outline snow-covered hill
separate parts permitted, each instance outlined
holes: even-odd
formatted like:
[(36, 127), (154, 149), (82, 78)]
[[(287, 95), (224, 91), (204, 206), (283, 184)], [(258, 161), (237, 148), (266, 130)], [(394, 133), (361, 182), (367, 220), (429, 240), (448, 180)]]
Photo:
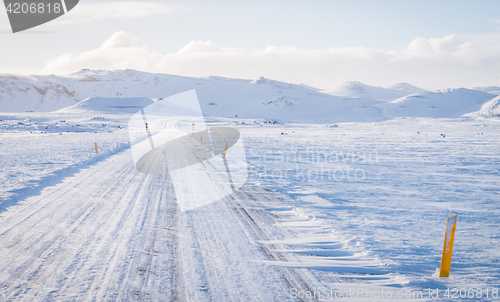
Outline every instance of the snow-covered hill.
[(166, 97), (195, 88), (203, 112), (208, 116), (271, 119), (284, 121), (319, 122), (369, 122), (405, 116), (438, 117), (456, 117), (479, 111), (484, 104), (496, 97), (499, 87), (487, 87), (472, 89), (454, 89), (432, 92), (427, 92), (410, 84), (402, 83), (386, 88), (370, 86), (357, 82), (348, 82), (332, 90), (324, 92), (312, 87), (281, 82), (263, 78), (248, 80), (214, 77), (198, 78), (141, 72), (132, 70), (111, 71), (97, 70), (83, 70), (67, 76), (28, 76), (0, 75), (0, 112), (48, 111), (75, 112), (100, 111), (122, 113), (132, 113), (162, 97)]
[(487, 86), (483, 87), (475, 87), (471, 89), (476, 90), (477, 90), (486, 92), (498, 95), (500, 95), (500, 87), (494, 86)]
[(348, 81), (332, 89), (326, 90), (325, 89), (325, 93), (333, 95), (348, 97), (361, 97), (370, 98), (378, 100), (393, 100), (414, 93), (425, 92), (425, 90), (405, 83), (400, 83), (388, 88), (367, 85), (357, 81)]
[[(287, 121), (332, 121), (336, 122), (360, 120), (365, 121), (374, 121), (383, 119), (380, 114), (381, 110), (375, 107), (380, 101), (364, 98), (348, 99), (319, 92), (315, 88), (287, 83), (261, 78), (254, 80), (243, 80), (218, 77), (194, 78), (162, 74), (154, 74), (130, 70), (118, 71), (96, 71), (84, 70), (65, 77), (51, 76), (37, 76), (27, 77), (7, 76), (1, 77), (0, 111), (6, 112), (27, 111), (53, 111), (68, 107), (66, 111), (90, 110), (107, 111), (114, 108), (119, 112), (125, 112), (121, 106), (143, 106), (134, 102), (131, 98), (150, 98), (166, 97), (192, 89), (196, 90), (204, 114), (212, 116), (250, 118), (266, 118)], [(134, 99), (142, 104), (145, 100)], [(128, 104), (120, 105), (120, 101)], [(113, 101), (108, 98), (118, 98)]]
[(127, 113), (125, 114), (135, 113), (141, 109), (155, 102), (159, 98), (135, 97), (109, 98), (97, 97), (90, 97), (86, 99), (73, 105), (56, 111), (60, 113), (80, 113), (96, 111), (102, 112), (113, 113)]
[(403, 91), (409, 94), (420, 93), (424, 92), (428, 92), (428, 90), (423, 89), (409, 84), (407, 83), (399, 83), (397, 84), (396, 84), (387, 88), (388, 89)]
[(500, 96), (498, 96), (490, 101), (489, 101), (482, 105), (481, 109), (475, 112), (474, 112), (467, 114), (467, 116), (478, 117), (500, 117)]
[(459, 117), (465, 114), (480, 110), (482, 105), (495, 97), (495, 95), (480, 91), (462, 88), (458, 89), (449, 89), (410, 95), (393, 101), (385, 105), (383, 113), (390, 117), (435, 117), (450, 118)]
[(17, 112), (32, 111), (47, 112), (52, 111), (69, 106), (80, 100), (80, 96), (74, 88), (72, 84), (78, 81), (71, 78), (52, 76), (33, 76), (27, 77), (11, 75), (0, 75), (0, 111), (5, 112)]
[(478, 86), (484, 87), (482, 86), (500, 86), (500, 77), (496, 78), (495, 78), (485, 82)]

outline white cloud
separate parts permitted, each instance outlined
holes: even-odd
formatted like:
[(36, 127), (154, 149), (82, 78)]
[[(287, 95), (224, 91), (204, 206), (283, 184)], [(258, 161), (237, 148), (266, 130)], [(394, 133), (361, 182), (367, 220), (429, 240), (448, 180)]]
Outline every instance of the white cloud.
[(373, 85), (387, 86), (400, 82), (406, 82), (429, 89), (463, 86), (470, 86), (500, 76), (500, 46), (481, 48), (471, 43), (458, 44), (453, 35), (442, 38), (417, 38), (410, 43), (407, 48), (400, 50), (384, 51), (358, 47), (319, 49), (303, 49), (293, 46), (269, 46), (262, 50), (253, 51), (235, 48), (222, 47), (210, 41), (192, 41), (175, 53), (161, 54), (151, 50), (147, 42), (124, 32), (116, 32), (97, 49), (77, 54), (66, 54), (47, 61), (44, 73), (67, 74), (83, 68), (98, 69), (135, 69), (144, 71), (191, 76), (204, 76), (215, 75), (239, 78), (256, 78), (261, 76), (294, 83), (303, 83), (322, 88), (329, 88), (348, 80), (357, 80)]
[(427, 39), (420, 37), (415, 39), (408, 45), (407, 49), (409, 53), (414, 55), (421, 56), (437, 55), (451, 53), (455, 52), (458, 48), (458, 46), (453, 35), (450, 35), (443, 38), (433, 38)]
[(101, 49), (121, 48), (134, 48), (149, 49), (150, 45), (145, 41), (123, 31), (119, 32), (115, 32), (110, 38), (103, 43)]
[(66, 24), (71, 23), (100, 21), (114, 19), (135, 19), (148, 17), (156, 15), (165, 15), (180, 11), (186, 11), (190, 9), (184, 6), (165, 4), (153, 2), (113, 2), (93, 4), (85, 4), (80, 2), (73, 10), (64, 17), (65, 18), (57, 21)]
[(147, 42), (140, 39), (125, 32), (121, 31), (113, 34), (109, 39), (105, 41), (100, 48), (80, 53), (81, 54), (66, 54), (50, 60), (46, 64), (45, 72), (58, 74), (65, 73), (69, 73), (82, 68), (99, 69), (121, 69), (132, 68), (143, 69), (151, 64), (156, 60), (160, 60), (163, 56), (149, 51), (150, 46)]

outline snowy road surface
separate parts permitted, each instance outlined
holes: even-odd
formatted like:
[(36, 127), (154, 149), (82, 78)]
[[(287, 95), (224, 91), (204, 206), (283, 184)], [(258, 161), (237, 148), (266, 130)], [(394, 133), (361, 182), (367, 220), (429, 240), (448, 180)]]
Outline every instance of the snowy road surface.
[(307, 272), (301, 273), (297, 270), (266, 265), (265, 260), (286, 260), (287, 255), (273, 251), (259, 240), (282, 239), (285, 231), (274, 226), (271, 215), (260, 204), (258, 198), (276, 206), (282, 202), (273, 192), (249, 186), (221, 201), (191, 211), (180, 213), (167, 175), (143, 175), (135, 170), (129, 148), (66, 179), (61, 183), (44, 189), (39, 196), (32, 197), (6, 212), (0, 222), (0, 296), (2, 301), (71, 301), (184, 300), (199, 301), (248, 300), (257, 301), (288, 300), (291, 287), (305, 290), (312, 281)]

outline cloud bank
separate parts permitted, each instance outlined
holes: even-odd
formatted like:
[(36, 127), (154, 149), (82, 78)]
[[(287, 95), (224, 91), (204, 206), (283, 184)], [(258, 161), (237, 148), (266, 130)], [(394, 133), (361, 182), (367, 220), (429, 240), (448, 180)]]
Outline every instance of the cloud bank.
[(236, 78), (256, 78), (262, 76), (278, 80), (295, 83), (302, 83), (321, 88), (330, 88), (348, 80), (357, 80), (371, 85), (388, 86), (400, 82), (407, 82), (428, 89), (474, 86), (500, 76), (500, 46), (480, 48), (469, 42), (458, 44), (453, 35), (440, 38), (415, 38), (405, 49), (386, 51), (357, 47), (321, 49), (303, 49), (292, 46), (269, 46), (262, 50), (248, 50), (220, 46), (210, 41), (192, 41), (174, 53), (162, 54), (154, 51), (146, 41), (122, 31), (115, 33), (98, 48), (77, 54), (65, 54), (47, 61), (43, 73), (68, 74), (84, 68), (95, 69), (131, 69), (159, 73), (165, 73), (188, 76), (206, 76), (215, 75)]

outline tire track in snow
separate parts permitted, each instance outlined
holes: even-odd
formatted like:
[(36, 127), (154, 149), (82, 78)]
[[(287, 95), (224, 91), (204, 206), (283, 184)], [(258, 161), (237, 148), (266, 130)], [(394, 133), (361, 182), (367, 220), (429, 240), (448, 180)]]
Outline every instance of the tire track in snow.
[[(21, 267), (17, 269), (13, 277), (9, 280), (9, 284), (11, 284), (23, 276), (30, 266), (31, 268), (38, 261), (47, 257), (43, 254), (49, 254), (52, 246), (57, 246), (58, 242), (61, 238), (74, 231), (74, 224), (78, 227), (79, 223), (86, 219), (90, 219), (99, 211), (94, 211), (99, 208), (99, 204), (92, 203), (80, 204), (76, 204), (77, 208), (73, 205), (64, 202), (52, 207), (55, 200), (56, 200), (62, 195), (54, 194), (49, 194), (50, 200), (39, 208), (35, 208), (34, 212), (21, 219), (14, 227), (22, 224), (26, 224), (16, 231), (19, 233), (14, 235), (15, 238), (26, 237), (26, 232), (28, 229), (28, 237), (30, 230), (37, 229), (31, 238), (33, 240), (26, 240), (8, 247), (11, 250), (18, 245), (20, 250), (32, 250), (36, 247), (38, 247), (27, 261)], [(35, 216), (50, 216), (54, 223), (41, 225)], [(1, 237), (13, 237), (9, 232), (13, 227), (2, 233)], [(69, 214), (74, 214), (68, 218), (72, 220), (65, 221), (64, 217)], [(55, 190), (63, 195), (68, 191), (66, 190)], [(8, 261), (9, 257), (4, 257), (4, 261)], [(44, 197), (40, 201), (46, 201)], [(19, 261), (15, 257), (14, 261)], [(90, 179), (87, 176), (85, 180)]]
[[(274, 251), (264, 244), (258, 242), (273, 238), (258, 224), (274, 224), (275, 220), (269, 219), (270, 215), (252, 196), (250, 192), (262, 196), (272, 196), (265, 201), (268, 202), (281, 203), (282, 200), (274, 199), (276, 195), (270, 195), (268, 191), (258, 188), (245, 186), (237, 192), (216, 202), (191, 211), (186, 212), (190, 219), (186, 224), (193, 225), (191, 237), (197, 239), (193, 242), (196, 252), (191, 253), (190, 258), (197, 260), (196, 266), (201, 269), (196, 275), (196, 282), (195, 295), (189, 298), (198, 301), (211, 301), (215, 298), (223, 297), (229, 300), (242, 299), (266, 301), (276, 299), (274, 296), (265, 294), (259, 295), (255, 293), (263, 292), (255, 281), (258, 276), (239, 274), (237, 278), (226, 278), (224, 269), (234, 268), (243, 263), (247, 266), (254, 264), (257, 260), (262, 261), (288, 261), (289, 255)], [(259, 270), (272, 271), (275, 278), (279, 278), (281, 283), (279, 292), (273, 291), (284, 300), (292, 299), (286, 296), (286, 290), (296, 289), (300, 291), (312, 291), (312, 287), (308, 284), (315, 278), (309, 273), (286, 267), (274, 267), (268, 266), (264, 269), (259, 267)], [(212, 171), (217, 171), (217, 166), (211, 166), (211, 161), (200, 161), (215, 187), (222, 186), (225, 179)], [(242, 204), (242, 202), (254, 201), (254, 206), (260, 206), (259, 217), (265, 219), (257, 221)], [(243, 246), (253, 249), (253, 253), (246, 255), (236, 250), (226, 243), (228, 239), (234, 240), (232, 246)], [(226, 289), (230, 288), (246, 288), (236, 295)], [(181, 155), (192, 151), (187, 149), (185, 152), (176, 152)], [(254, 281), (242, 285), (245, 279)], [(195, 178), (188, 175), (184, 181)], [(232, 255), (232, 258), (227, 258), (228, 254)], [(212, 259), (221, 259), (216, 262)], [(193, 150), (195, 157), (197, 152)], [(212, 280), (218, 280), (217, 284)], [(239, 257), (233, 256), (237, 253)], [(189, 251), (189, 247), (184, 249)], [(261, 284), (261, 288), (266, 286)]]
[(274, 245), (260, 242), (286, 238), (290, 235), (286, 228), (276, 227), (276, 217), (266, 209), (270, 206), (282, 205), (284, 201), (279, 194), (260, 188), (247, 185), (226, 198), (200, 208), (181, 213), (176, 202), (172, 184), (167, 175), (147, 175), (136, 172), (128, 149), (108, 159), (65, 179), (62, 183), (47, 188), (38, 196), (30, 198), (9, 210), (0, 220), (0, 292), (3, 301), (23, 300), (30, 301), (127, 301), (131, 300), (206, 301), (246, 300), (259, 301), (292, 301), (290, 289), (311, 290), (318, 282), (308, 270), (266, 265), (266, 261), (293, 261), (295, 256), (274, 249)]
[[(137, 248), (137, 239), (145, 227), (137, 228), (149, 216), (148, 209), (150, 193), (162, 191), (151, 186), (152, 177), (137, 174), (130, 159), (130, 154), (118, 154), (108, 161), (70, 178), (69, 182), (57, 185), (58, 195), (54, 191), (28, 201), (32, 204), (9, 216), (11, 221), (22, 216), (16, 223), (10, 223), (2, 234), (2, 244), (19, 238), (19, 243), (1, 246), (3, 272), (0, 281), (2, 293), (5, 301), (16, 297), (24, 297), (28, 300), (42, 300), (50, 298), (65, 300), (69, 296), (84, 300), (88, 299), (107, 300), (123, 291), (119, 284), (128, 284), (126, 272), (133, 256), (131, 252)], [(24, 252), (27, 259), (16, 257)], [(31, 212), (25, 215), (29, 207)], [(79, 187), (87, 188), (80, 191)], [(94, 175), (100, 171), (99, 176)], [(35, 246), (39, 242), (40, 247)]]

